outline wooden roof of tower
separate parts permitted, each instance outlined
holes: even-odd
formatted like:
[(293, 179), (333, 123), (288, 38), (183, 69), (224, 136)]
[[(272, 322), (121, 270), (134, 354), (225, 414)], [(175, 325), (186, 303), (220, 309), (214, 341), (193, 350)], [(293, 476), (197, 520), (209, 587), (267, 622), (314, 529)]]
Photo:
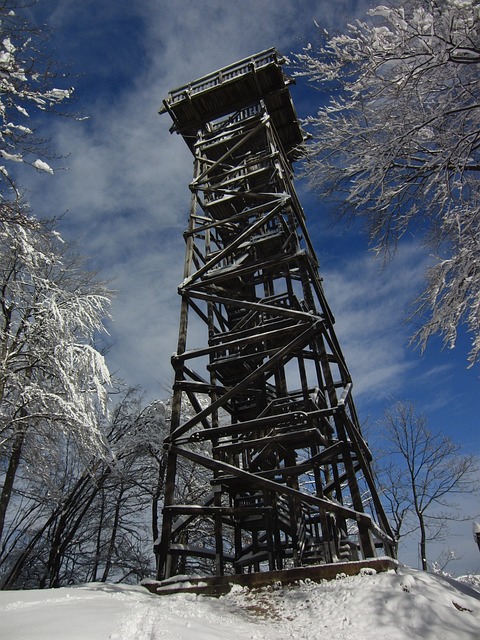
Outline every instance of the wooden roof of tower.
[(195, 81), (171, 91), (163, 102), (160, 113), (168, 112), (174, 123), (170, 131), (180, 133), (191, 150), (196, 140), (197, 131), (207, 123), (245, 109), (262, 101), (270, 115), (285, 152), (292, 162), (300, 156), (299, 147), (304, 142), (305, 136), (300, 126), (288, 87), (295, 82), (284, 74), (281, 65), (285, 62), (275, 49), (271, 48), (209, 74)]

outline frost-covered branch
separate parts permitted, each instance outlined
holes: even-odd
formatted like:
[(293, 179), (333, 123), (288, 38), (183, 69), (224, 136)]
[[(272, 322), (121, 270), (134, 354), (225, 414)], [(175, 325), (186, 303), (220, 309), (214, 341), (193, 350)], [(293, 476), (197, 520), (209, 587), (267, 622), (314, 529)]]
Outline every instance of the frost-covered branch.
[(110, 452), (100, 428), (100, 420), (106, 409), (109, 374), (103, 357), (94, 347), (95, 336), (104, 330), (104, 321), (107, 316), (111, 295), (105, 285), (83, 269), (81, 259), (70, 256), (68, 248), (48, 225), (38, 222), (30, 228), (19, 222), (0, 221), (0, 418), (1, 428), (0, 453), (6, 465), (6, 474), (0, 494), (0, 539), (18, 468), (28, 448), (38, 447), (39, 474), (43, 458), (42, 452), (54, 448), (64, 439), (71, 439), (83, 456), (106, 457)]
[(44, 158), (49, 155), (46, 142), (36, 135), (35, 116), (55, 109), (72, 96), (73, 88), (58, 88), (54, 84), (59, 79), (53, 69), (53, 65), (46, 51), (46, 41), (48, 34), (45, 27), (40, 29), (26, 20), (22, 11), (23, 3), (19, 0), (0, 0), (0, 161), (4, 161), (0, 168), (0, 199), (7, 202), (15, 201), (19, 198), (20, 192), (15, 180), (15, 164), (25, 163), (42, 172), (53, 173), (53, 169)]
[(347, 33), (335, 36), (321, 31), (318, 47), (309, 46), (296, 56), (297, 72), (332, 98), (305, 122), (313, 134), (303, 173), (320, 194), (332, 196), (340, 202), (339, 214), (362, 217), (367, 227), (372, 247), (376, 253), (388, 258), (394, 255), (397, 244), (408, 230), (431, 244), (438, 255), (437, 263), (428, 275), (428, 284), (418, 309), (427, 319), (416, 336), (423, 348), (431, 335), (440, 333), (449, 347), (454, 345), (458, 326), (464, 323), (473, 335), (470, 359), (473, 364), (480, 352), (479, 278), (480, 178), (480, 61), (479, 2), (472, 0), (411, 0), (400, 5), (375, 7), (370, 13), (370, 20), (350, 25)]

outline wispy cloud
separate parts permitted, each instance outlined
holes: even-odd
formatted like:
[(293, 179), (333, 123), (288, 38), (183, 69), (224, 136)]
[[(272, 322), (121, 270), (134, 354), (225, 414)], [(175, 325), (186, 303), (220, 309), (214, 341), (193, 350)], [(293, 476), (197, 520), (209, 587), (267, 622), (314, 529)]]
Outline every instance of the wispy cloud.
[(337, 318), (336, 330), (354, 380), (356, 396), (364, 395), (367, 400), (383, 398), (400, 393), (413, 373), (414, 363), (409, 356), (408, 341), (409, 332), (405, 322), (409, 307), (422, 282), (425, 266), (424, 252), (411, 243), (400, 248), (394, 264), (386, 265), (382, 270), (369, 253), (363, 252), (350, 257), (346, 255), (340, 260), (327, 260), (322, 271), (325, 282), (325, 290), (334, 314)]

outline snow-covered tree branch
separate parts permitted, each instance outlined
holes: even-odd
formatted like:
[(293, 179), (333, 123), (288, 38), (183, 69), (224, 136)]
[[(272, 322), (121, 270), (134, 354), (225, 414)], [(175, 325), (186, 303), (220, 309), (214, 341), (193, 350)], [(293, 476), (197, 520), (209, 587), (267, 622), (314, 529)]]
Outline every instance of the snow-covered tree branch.
[(20, 0), (0, 0), (0, 200), (3, 216), (8, 213), (19, 214), (18, 209), (3, 208), (3, 202), (14, 202), (20, 197), (20, 191), (15, 179), (15, 164), (26, 163), (39, 171), (53, 173), (53, 169), (47, 161), (49, 155), (47, 142), (36, 135), (34, 113), (53, 111), (62, 103), (72, 95), (73, 89), (69, 87), (59, 88), (55, 86), (58, 77), (54, 70), (54, 66), (46, 51), (45, 42), (48, 36), (46, 28), (39, 28), (27, 21), (23, 10), (26, 4)]
[(0, 221), (0, 455), (4, 462), (6, 471), (0, 496), (0, 537), (19, 465), (27, 447), (36, 453), (39, 474), (42, 464), (42, 453), (65, 437), (70, 438), (84, 455), (104, 453), (104, 441), (97, 422), (106, 408), (108, 373), (103, 357), (93, 346), (96, 333), (104, 330), (103, 322), (108, 313), (111, 294), (102, 282), (83, 269), (81, 259), (71, 255), (56, 233), (38, 223), (32, 230), (22, 224)]
[(344, 35), (331, 35), (321, 30), (319, 47), (310, 46), (297, 56), (298, 72), (331, 98), (306, 124), (313, 136), (304, 171), (312, 186), (323, 195), (328, 194), (342, 201), (341, 213), (364, 218), (373, 249), (388, 259), (394, 252), (398, 242), (408, 230), (434, 246), (438, 260), (428, 273), (426, 291), (419, 301), (417, 312), (423, 316), (423, 325), (415, 337), (423, 348), (431, 335), (440, 334), (448, 346), (454, 346), (458, 326), (464, 323), (473, 335), (470, 362), (475, 362), (480, 354), (480, 43), (479, 19), (480, 3), (476, 0), (410, 0), (391, 6), (379, 6), (371, 11), (368, 21), (354, 23)]

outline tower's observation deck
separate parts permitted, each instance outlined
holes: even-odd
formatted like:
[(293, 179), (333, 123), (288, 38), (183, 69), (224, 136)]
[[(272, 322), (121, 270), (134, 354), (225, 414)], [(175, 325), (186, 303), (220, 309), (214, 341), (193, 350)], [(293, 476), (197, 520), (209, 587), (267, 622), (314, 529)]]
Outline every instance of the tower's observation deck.
[(186, 242), (184, 280), (178, 289), (182, 299), (177, 353), (172, 358), (175, 374), (170, 436), (166, 440), (168, 463), (162, 536), (158, 549), (160, 577), (203, 571), (216, 575), (267, 572), (314, 564), (359, 560), (394, 554), (394, 543), (370, 471), (371, 454), (361, 434), (351, 391), (352, 381), (333, 329), (333, 317), (324, 296), (317, 261), (293, 182), (292, 162), (301, 155), (304, 138), (295, 113), (281, 59), (272, 48), (171, 92), (161, 108), (174, 120), (172, 130), (182, 135), (194, 157), (194, 175), (190, 187), (192, 195)]
[(289, 90), (292, 81), (287, 78), (281, 68), (282, 61), (275, 49), (269, 49), (210, 74), (204, 77), (170, 92), (159, 113), (164, 113), (168, 111), (174, 123), (171, 130), (181, 134), (189, 147), (193, 150), (198, 131), (209, 121), (214, 128), (215, 120), (221, 118), (230, 113), (238, 113), (239, 119), (249, 107), (255, 108), (262, 100), (271, 119), (286, 154), (290, 156), (303, 141), (303, 135), (294, 108)]

